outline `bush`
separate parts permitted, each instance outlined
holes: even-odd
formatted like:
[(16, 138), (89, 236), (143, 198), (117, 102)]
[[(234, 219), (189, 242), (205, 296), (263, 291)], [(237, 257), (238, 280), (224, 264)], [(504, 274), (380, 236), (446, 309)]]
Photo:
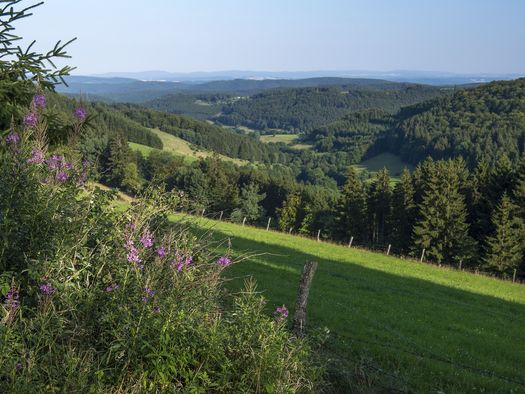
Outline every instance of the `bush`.
[[(206, 242), (193, 236), (186, 225), (169, 222), (167, 214), (179, 205), (178, 195), (149, 190), (126, 211), (119, 213), (112, 202), (113, 194), (85, 186), (86, 169), (73, 149), (69, 149), (70, 158), (45, 152), (45, 118), (36, 110), (36, 121), (18, 135), (13, 131), (4, 139), (0, 148), (0, 237), (0, 288), (4, 296), (0, 317), (0, 392), (171, 392), (180, 390), (190, 392), (293, 392), (312, 391), (319, 373), (312, 363), (308, 344), (303, 340), (294, 338), (287, 332), (285, 318), (267, 316), (263, 311), (264, 301), (255, 291), (255, 285), (248, 282), (242, 294), (230, 298), (223, 292), (221, 272), (232, 263), (229, 256), (214, 255)], [(80, 131), (80, 123), (71, 130)]]

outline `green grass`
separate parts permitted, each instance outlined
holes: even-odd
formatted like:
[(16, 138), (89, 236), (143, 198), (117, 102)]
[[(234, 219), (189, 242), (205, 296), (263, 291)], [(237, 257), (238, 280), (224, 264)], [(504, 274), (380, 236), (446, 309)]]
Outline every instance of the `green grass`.
[(359, 170), (366, 170), (373, 173), (381, 170), (386, 167), (388, 170), (391, 177), (395, 179), (401, 175), (404, 168), (407, 168), (412, 171), (415, 168), (411, 165), (402, 161), (399, 156), (395, 155), (391, 153), (382, 153), (380, 154), (361, 162), (360, 164), (353, 166)]
[(293, 148), (301, 150), (302, 149), (310, 149), (312, 145), (304, 144), (299, 144), (295, 143), (300, 136), (296, 134), (275, 134), (273, 135), (264, 135), (260, 137), (261, 142), (268, 143), (283, 143), (288, 145)]
[(422, 393), (485, 392), (524, 392), (525, 385), (525, 286), (472, 274), (357, 249), (353, 249), (280, 233), (204, 219), (191, 219), (199, 232), (210, 231), (215, 240), (230, 238), (235, 256), (240, 256), (247, 252), (261, 254), (251, 257), (227, 270), (229, 290), (238, 291), (244, 279), (253, 276), (269, 301), (267, 310), (272, 311), (278, 305), (286, 304), (293, 315), (293, 307), (302, 265), (307, 261), (316, 261), (320, 264), (311, 288), (308, 312), (309, 329), (328, 327), (331, 333), (326, 350), (332, 360), (330, 364), (341, 387), (347, 387), (344, 379), (359, 380), (360, 371), (365, 370), (375, 377), (373, 392), (379, 391), (379, 387)]
[[(157, 129), (151, 129), (151, 131), (157, 135), (161, 140), (163, 144), (163, 150), (178, 156), (182, 156), (189, 162), (197, 160), (200, 158), (212, 157), (214, 153), (209, 151), (195, 148), (188, 142), (180, 138)], [(146, 156), (156, 149), (143, 145), (131, 142), (129, 142), (130, 148), (134, 150), (139, 151)], [(220, 159), (233, 162), (239, 165), (249, 164), (248, 161), (228, 157), (223, 155), (217, 154)]]

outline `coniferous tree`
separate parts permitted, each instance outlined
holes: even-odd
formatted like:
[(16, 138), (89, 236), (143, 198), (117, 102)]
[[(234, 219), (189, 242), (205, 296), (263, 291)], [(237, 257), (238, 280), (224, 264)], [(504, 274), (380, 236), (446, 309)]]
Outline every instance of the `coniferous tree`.
[(263, 215), (263, 209), (260, 203), (266, 196), (263, 192), (261, 195), (258, 184), (250, 183), (242, 188), (240, 194), (240, 201), (239, 205), (232, 213), (231, 217), (233, 221), (241, 222), (245, 216), (249, 222), (257, 222)]
[(414, 194), (415, 192), (410, 172), (405, 168), (399, 181), (394, 188), (392, 199), (392, 216), (391, 225), (393, 249), (405, 253), (410, 250), (412, 237), (411, 236), (413, 227), (415, 223), (416, 207), (414, 200)]
[(126, 165), (132, 161), (132, 153), (124, 136), (117, 134), (115, 136), (111, 137), (103, 156), (103, 168), (105, 168), (104, 180), (111, 186), (120, 187), (126, 175)]
[(280, 229), (284, 231), (292, 227), (295, 227), (298, 216), (298, 212), (300, 208), (301, 204), (301, 198), (300, 194), (296, 193), (291, 193), (284, 202), (282, 207), (277, 209), (278, 220)]
[(388, 225), (390, 221), (391, 209), (391, 201), (392, 193), (390, 185), (390, 179), (387, 168), (385, 168), (376, 174), (369, 190), (367, 206), (369, 229), (370, 227), (369, 237), (372, 244), (385, 244), (388, 233)]
[(470, 260), (474, 254), (475, 241), (469, 236), (468, 230), (467, 215), (464, 196), (460, 192), (459, 176), (451, 160), (434, 162), (435, 170), (430, 172), (431, 177), (427, 180), (422, 202), (419, 207), (420, 220), (415, 227), (413, 233), (413, 241), (416, 253), (420, 253), (423, 247), (426, 251), (426, 256), (430, 259), (439, 263), (456, 263)]
[(523, 242), (523, 221), (516, 214), (518, 207), (512, 203), (506, 192), (504, 193), (499, 204), (496, 208), (492, 216), (492, 224), (495, 229), (494, 233), (487, 238), (486, 245), (486, 254), (483, 260), (483, 267), (504, 277), (512, 277), (514, 269), (518, 268), (522, 260), (524, 247)]
[(337, 226), (339, 230), (340, 237), (346, 239), (350, 237), (354, 237), (355, 241), (365, 243), (367, 235), (366, 228), (366, 195), (364, 185), (354, 168), (350, 167), (347, 174), (347, 180), (343, 188), (341, 197), (338, 206)]

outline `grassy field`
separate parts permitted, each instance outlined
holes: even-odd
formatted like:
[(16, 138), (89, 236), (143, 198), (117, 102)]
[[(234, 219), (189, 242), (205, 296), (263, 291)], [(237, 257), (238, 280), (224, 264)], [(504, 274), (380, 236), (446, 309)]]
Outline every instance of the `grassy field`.
[(411, 165), (402, 161), (398, 156), (391, 153), (382, 153), (380, 154), (361, 162), (360, 164), (353, 166), (359, 170), (366, 170), (370, 172), (376, 172), (382, 170), (385, 166), (389, 172), (391, 177), (398, 178), (401, 174), (404, 168), (407, 168), (412, 171), (415, 168)]
[(297, 134), (275, 134), (273, 135), (264, 135), (260, 137), (261, 142), (268, 143), (283, 143), (289, 145), (291, 147), (299, 150), (304, 149), (310, 149), (311, 145), (295, 143), (299, 137)]
[[(159, 130), (157, 129), (151, 129), (151, 131), (157, 135), (161, 140), (163, 144), (163, 150), (171, 153), (177, 156), (183, 156), (188, 161), (194, 161), (200, 158), (210, 157), (214, 154), (208, 151), (199, 149), (200, 150), (195, 149), (190, 143), (180, 138)], [(134, 150), (140, 151), (145, 156), (149, 155), (151, 151), (155, 150), (154, 148), (136, 143), (129, 142), (129, 146)], [(250, 163), (247, 161), (228, 157), (223, 155), (217, 154), (220, 159), (233, 162), (240, 165), (246, 164)]]
[[(268, 312), (273, 311), (277, 305), (287, 304), (292, 314), (300, 272), (305, 261), (317, 261), (319, 265), (310, 294), (308, 313), (310, 333), (326, 326), (331, 331), (324, 352), (329, 355), (330, 378), (338, 388), (354, 391), (349, 382), (359, 382), (361, 387), (371, 386), (370, 391), (431, 393), (488, 392), (525, 392), (525, 286), (408, 260), (404, 260), (357, 249), (353, 249), (280, 233), (205, 219), (190, 219), (199, 234), (209, 233), (214, 240), (230, 239), (236, 257), (249, 253), (262, 253), (243, 261), (227, 270), (229, 290), (238, 291), (247, 277), (256, 277), (259, 289), (268, 299)], [(222, 252), (221, 246), (217, 245), (218, 252)], [(184, 220), (179, 215), (174, 220)]]

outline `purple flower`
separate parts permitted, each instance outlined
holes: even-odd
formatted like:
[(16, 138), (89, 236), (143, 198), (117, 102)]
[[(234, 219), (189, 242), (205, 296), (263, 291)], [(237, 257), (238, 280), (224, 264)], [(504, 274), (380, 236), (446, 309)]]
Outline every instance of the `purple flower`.
[(31, 153), (31, 157), (27, 160), (28, 163), (33, 164), (40, 164), (44, 162), (44, 154), (42, 150), (38, 149), (34, 148), (36, 149), (32, 149)]
[(62, 183), (66, 182), (69, 176), (68, 175), (68, 174), (62, 171), (58, 173), (57, 172), (56, 179), (57, 181), (61, 183)]
[(275, 314), (276, 315), (278, 319), (285, 319), (288, 317), (289, 313), (289, 312), (285, 305), (281, 306), (283, 307), (277, 307)]
[(56, 289), (49, 283), (45, 283), (41, 285), (40, 286), (40, 291), (43, 295), (48, 296), (49, 296), (53, 295), (56, 291)]
[(130, 262), (139, 263), (143, 262), (142, 261), (139, 256), (139, 251), (136, 247), (132, 246), (128, 249), (127, 260)]
[(170, 263), (171, 268), (176, 268), (178, 272), (182, 271), (183, 265), (184, 267), (184, 261), (186, 261), (182, 258), (179, 258), (179, 257), (174, 260), (173, 260), (171, 264)]
[(226, 256), (222, 256), (217, 260), (217, 264), (223, 267), (227, 267), (227, 266), (231, 265), (232, 262), (231, 259)]
[(17, 370), (21, 370), (23, 367), (21, 363), (20, 362), (16, 364), (16, 368)]
[(17, 144), (20, 142), (20, 138), (19, 134), (13, 132), (6, 136), (5, 140), (7, 144)]
[(146, 294), (142, 297), (142, 301), (144, 302), (147, 302), (152, 298), (154, 297), (155, 293), (156, 292), (151, 289), (152, 288), (146, 287), (144, 289), (144, 294)]
[(153, 244), (153, 237), (149, 230), (146, 230), (143, 234), (140, 241), (145, 248), (150, 248)]
[(36, 127), (38, 119), (37, 116), (37, 114), (33, 112), (29, 112), (24, 118), (24, 125), (27, 127), (32, 128)]
[(17, 310), (20, 304), (19, 299), (19, 292), (14, 288), (12, 286), (8, 292), (7, 291), (5, 303), (4, 305), (6, 309), (11, 310)]
[(41, 94), (38, 94), (34, 96), (33, 100), (33, 104), (36, 108), (45, 109), (47, 105), (47, 102), (45, 96)]
[(191, 256), (187, 256), (184, 262), (186, 266), (188, 266), (192, 263), (193, 259), (193, 257)]
[(74, 116), (81, 122), (85, 120), (87, 116), (87, 112), (83, 107), (79, 107), (74, 110)]
[(160, 307), (159, 306), (155, 306), (154, 309), (153, 309), (155, 313), (160, 313)]
[(157, 254), (160, 258), (164, 258), (166, 256), (167, 252), (165, 247), (164, 246), (160, 246), (157, 250)]
[(49, 170), (56, 170), (62, 168), (62, 162), (64, 161), (64, 157), (59, 155), (54, 155), (50, 157), (46, 162)]
[(120, 287), (117, 285), (110, 285), (106, 287), (105, 292), (111, 292), (118, 289)]

